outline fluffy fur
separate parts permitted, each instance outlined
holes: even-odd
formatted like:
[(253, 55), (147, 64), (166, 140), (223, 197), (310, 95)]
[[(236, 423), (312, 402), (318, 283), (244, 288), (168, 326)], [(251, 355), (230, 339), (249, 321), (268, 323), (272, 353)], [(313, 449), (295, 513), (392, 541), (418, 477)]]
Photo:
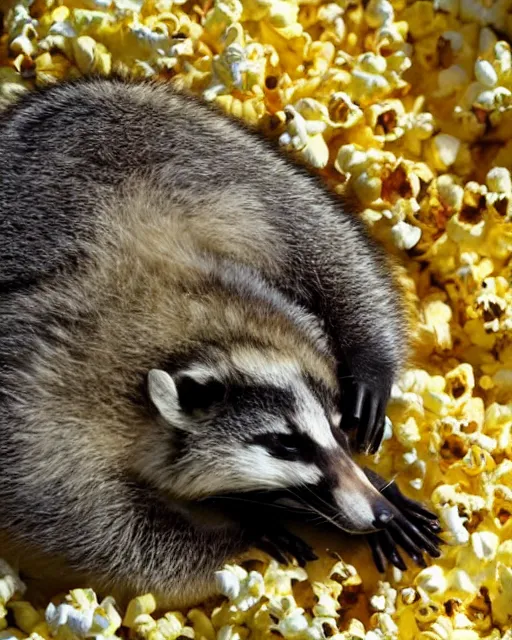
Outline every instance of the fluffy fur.
[[(151, 590), (172, 606), (192, 603), (212, 593), (212, 572), (258, 539), (258, 532), (237, 519), (198, 512), (190, 502), (216, 493), (290, 487), (329, 475), (346, 527), (364, 531), (384, 502), (333, 435), (339, 398), (338, 377), (347, 375), (385, 401), (404, 350), (400, 308), (381, 253), (367, 237), (360, 223), (312, 177), (256, 136), (193, 99), (156, 84), (91, 79), (30, 93), (0, 115), (0, 180), (2, 184), (0, 255), (0, 540), (12, 555), (36, 566), (43, 576), (71, 569), (102, 589), (125, 585), (129, 592)], [(267, 450), (266, 433), (285, 434), (296, 428), (324, 453), (319, 460), (278, 460)], [(147, 393), (147, 374), (153, 369), (167, 372), (172, 382)], [(206, 407), (197, 398), (213, 394)]]

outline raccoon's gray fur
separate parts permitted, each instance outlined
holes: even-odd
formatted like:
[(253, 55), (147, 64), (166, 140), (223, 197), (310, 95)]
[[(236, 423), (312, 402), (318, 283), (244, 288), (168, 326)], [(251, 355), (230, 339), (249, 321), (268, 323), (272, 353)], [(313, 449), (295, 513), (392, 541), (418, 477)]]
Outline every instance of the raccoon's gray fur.
[(298, 541), (271, 535), (259, 519), (240, 514), (197, 511), (198, 500), (221, 494), (321, 486), (328, 489), (344, 529), (364, 532), (377, 529), (398, 513), (351, 460), (339, 428), (340, 404), (344, 420), (360, 424), (360, 443), (366, 451), (380, 443), (384, 408), (405, 344), (397, 296), (383, 258), (357, 220), (306, 171), (282, 157), (267, 142), (191, 98), (158, 84), (93, 79), (65, 84), (26, 95), (0, 115), (0, 544), (23, 564), (31, 563), (43, 578), (70, 569), (102, 589), (124, 585), (129, 592), (151, 590), (172, 606), (188, 604), (212, 593), (212, 573), (228, 559), (262, 540), (301, 551)]

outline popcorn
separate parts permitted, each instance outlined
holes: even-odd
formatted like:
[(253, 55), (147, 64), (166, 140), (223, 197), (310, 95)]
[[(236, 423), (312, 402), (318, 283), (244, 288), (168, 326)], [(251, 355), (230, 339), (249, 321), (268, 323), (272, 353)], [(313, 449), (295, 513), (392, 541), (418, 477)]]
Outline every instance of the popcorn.
[(495, 534), (489, 531), (483, 531), (481, 532), (476, 532), (471, 535), (471, 544), (474, 555), (480, 560), (484, 560), (488, 562), (494, 560), (499, 546), (499, 537)]
[(264, 592), (264, 580), (260, 573), (254, 571), (248, 572), (244, 571), (241, 567), (226, 567), (224, 570), (216, 572), (216, 581), (219, 592), (228, 597), (232, 603), (242, 611), (246, 611), (259, 601)]
[(447, 581), (444, 575), (442, 568), (438, 566), (433, 566), (426, 569), (424, 569), (416, 576), (415, 585), (420, 592), (424, 591), (430, 594), (443, 594), (447, 587)]
[(25, 593), (26, 587), (17, 574), (4, 560), (0, 558), (0, 609), (16, 595), (22, 595)]
[(133, 628), (135, 627), (140, 616), (153, 613), (156, 609), (157, 604), (153, 595), (151, 594), (148, 594), (132, 599), (129, 604), (123, 620), (123, 625), (129, 628)]
[(352, 566), (340, 560), (313, 580), (304, 569), (268, 562), (258, 571), (229, 564), (215, 575), (222, 602), (158, 616), (154, 595), (141, 593), (122, 613), (109, 597), (99, 603), (92, 590), (75, 590), (42, 612), (22, 598), (25, 588), (14, 571), (0, 561), (0, 639), (29, 637), (33, 640), (124, 637), (125, 632), (145, 640), (214, 640), (266, 640), (279, 634), (292, 640), (415, 638), (453, 640), (511, 640), (512, 488), (512, 267), (512, 53), (502, 34), (511, 35), (510, 0), (436, 0), (300, 3), (296, 0), (216, 0), (201, 7), (178, 0), (39, 0), (10, 0), (0, 44), (0, 109), (30, 88), (83, 74), (131, 71), (135, 75), (173, 81), (268, 134), (327, 178), (336, 191), (346, 190), (360, 202), (372, 233), (408, 267), (400, 279), (412, 309), (413, 360), (392, 389), (383, 448), (373, 459), (381, 471), (418, 499), (429, 501), (442, 522), (446, 543), (442, 557), (423, 569), (390, 570), (384, 581), (357, 573), (358, 557)]
[(9, 603), (9, 608), (13, 613), (17, 627), (29, 635), (42, 621), (42, 617), (40, 614), (29, 602), (17, 600), (14, 600)]
[(317, 168), (323, 168), (328, 162), (329, 151), (322, 134), (326, 128), (326, 124), (320, 120), (308, 120), (302, 116), (297, 109), (290, 105), (284, 108), (288, 123), (287, 127), (287, 131), (280, 136), (279, 141), (282, 145), (300, 152), (308, 163)]
[(458, 154), (461, 147), (461, 140), (451, 135), (441, 133), (432, 138), (431, 151), (431, 158), (432, 166), (441, 171), (445, 171), (455, 163)]
[(90, 589), (75, 589), (68, 594), (64, 602), (57, 605), (50, 603), (46, 609), (45, 616), (47, 627), (52, 636), (63, 640), (70, 637), (81, 638), (95, 637), (99, 635), (103, 637), (113, 636), (121, 624), (121, 617), (115, 607), (115, 602), (111, 597), (107, 597), (99, 605), (95, 593)]
[(412, 249), (419, 241), (421, 237), (421, 229), (415, 226), (409, 224), (403, 221), (400, 221), (391, 228), (391, 233), (396, 247), (407, 250)]
[(494, 68), (490, 62), (484, 59), (479, 59), (475, 64), (475, 76), (478, 82), (486, 87), (491, 88), (495, 87), (498, 81), (498, 76)]
[(264, 62), (249, 60), (248, 51), (245, 46), (242, 28), (240, 24), (233, 24), (225, 32), (225, 46), (222, 53), (214, 57), (212, 61), (212, 77), (210, 85), (203, 93), (204, 100), (211, 101), (222, 93), (228, 93), (235, 89), (242, 90), (247, 87), (251, 87), (260, 71), (259, 67)]
[(456, 505), (451, 506), (445, 506), (440, 509), (439, 517), (442, 525), (447, 531), (451, 538), (451, 542), (454, 544), (465, 544), (469, 539), (469, 533), (463, 524), (468, 520), (460, 516)]
[[(188, 618), (192, 623), (195, 635), (199, 638), (203, 638), (206, 640), (215, 640), (216, 634), (215, 630), (209, 618), (205, 614), (205, 613), (198, 609), (193, 609), (186, 614)], [(179, 635), (181, 630), (179, 622), (176, 618), (168, 619), (172, 626), (167, 630), (166, 637), (176, 634), (175, 637)], [(171, 624), (176, 621), (179, 624)]]

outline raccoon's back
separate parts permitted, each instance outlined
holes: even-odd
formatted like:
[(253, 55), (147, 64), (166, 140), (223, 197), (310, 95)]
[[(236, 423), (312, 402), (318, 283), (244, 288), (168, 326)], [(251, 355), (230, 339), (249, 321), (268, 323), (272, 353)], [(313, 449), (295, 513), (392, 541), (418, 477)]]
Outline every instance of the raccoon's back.
[[(136, 176), (154, 175), (170, 201), (188, 191), (207, 202), (211, 190), (237, 190), (243, 199), (244, 192), (257, 192), (257, 197), (278, 208), (300, 194), (303, 206), (314, 180), (294, 169), (262, 139), (192, 98), (175, 92), (169, 87), (152, 83), (130, 83), (102, 80), (82, 80), (31, 93), (0, 115), (0, 181), (2, 188), (0, 207), (0, 256), (0, 287), (14, 289), (36, 281), (60, 266), (80, 257), (79, 242), (97, 233), (95, 221), (102, 204), (115, 197), (117, 190)], [(326, 195), (319, 190), (313, 191), (317, 201)], [(293, 180), (301, 180), (299, 189), (294, 187)]]

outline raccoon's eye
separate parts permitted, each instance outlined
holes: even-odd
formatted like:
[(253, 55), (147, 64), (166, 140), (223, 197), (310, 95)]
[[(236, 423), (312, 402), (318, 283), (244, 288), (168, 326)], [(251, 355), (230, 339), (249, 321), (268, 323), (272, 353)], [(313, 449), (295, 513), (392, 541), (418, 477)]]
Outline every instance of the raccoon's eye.
[(265, 433), (255, 437), (253, 440), (254, 444), (258, 444), (266, 448), (274, 457), (286, 460), (294, 460), (309, 461), (314, 455), (313, 451), (314, 445), (307, 436), (302, 437), (298, 435), (280, 434)]
[(273, 439), (271, 450), (273, 455), (282, 459), (292, 460), (300, 457), (301, 453), (298, 444), (292, 436), (284, 435), (277, 435)]
[(280, 434), (266, 433), (255, 436), (252, 440), (253, 444), (262, 446), (270, 452), (273, 456), (284, 459), (296, 459), (300, 454), (296, 443), (292, 441), (293, 437), (285, 434)]

